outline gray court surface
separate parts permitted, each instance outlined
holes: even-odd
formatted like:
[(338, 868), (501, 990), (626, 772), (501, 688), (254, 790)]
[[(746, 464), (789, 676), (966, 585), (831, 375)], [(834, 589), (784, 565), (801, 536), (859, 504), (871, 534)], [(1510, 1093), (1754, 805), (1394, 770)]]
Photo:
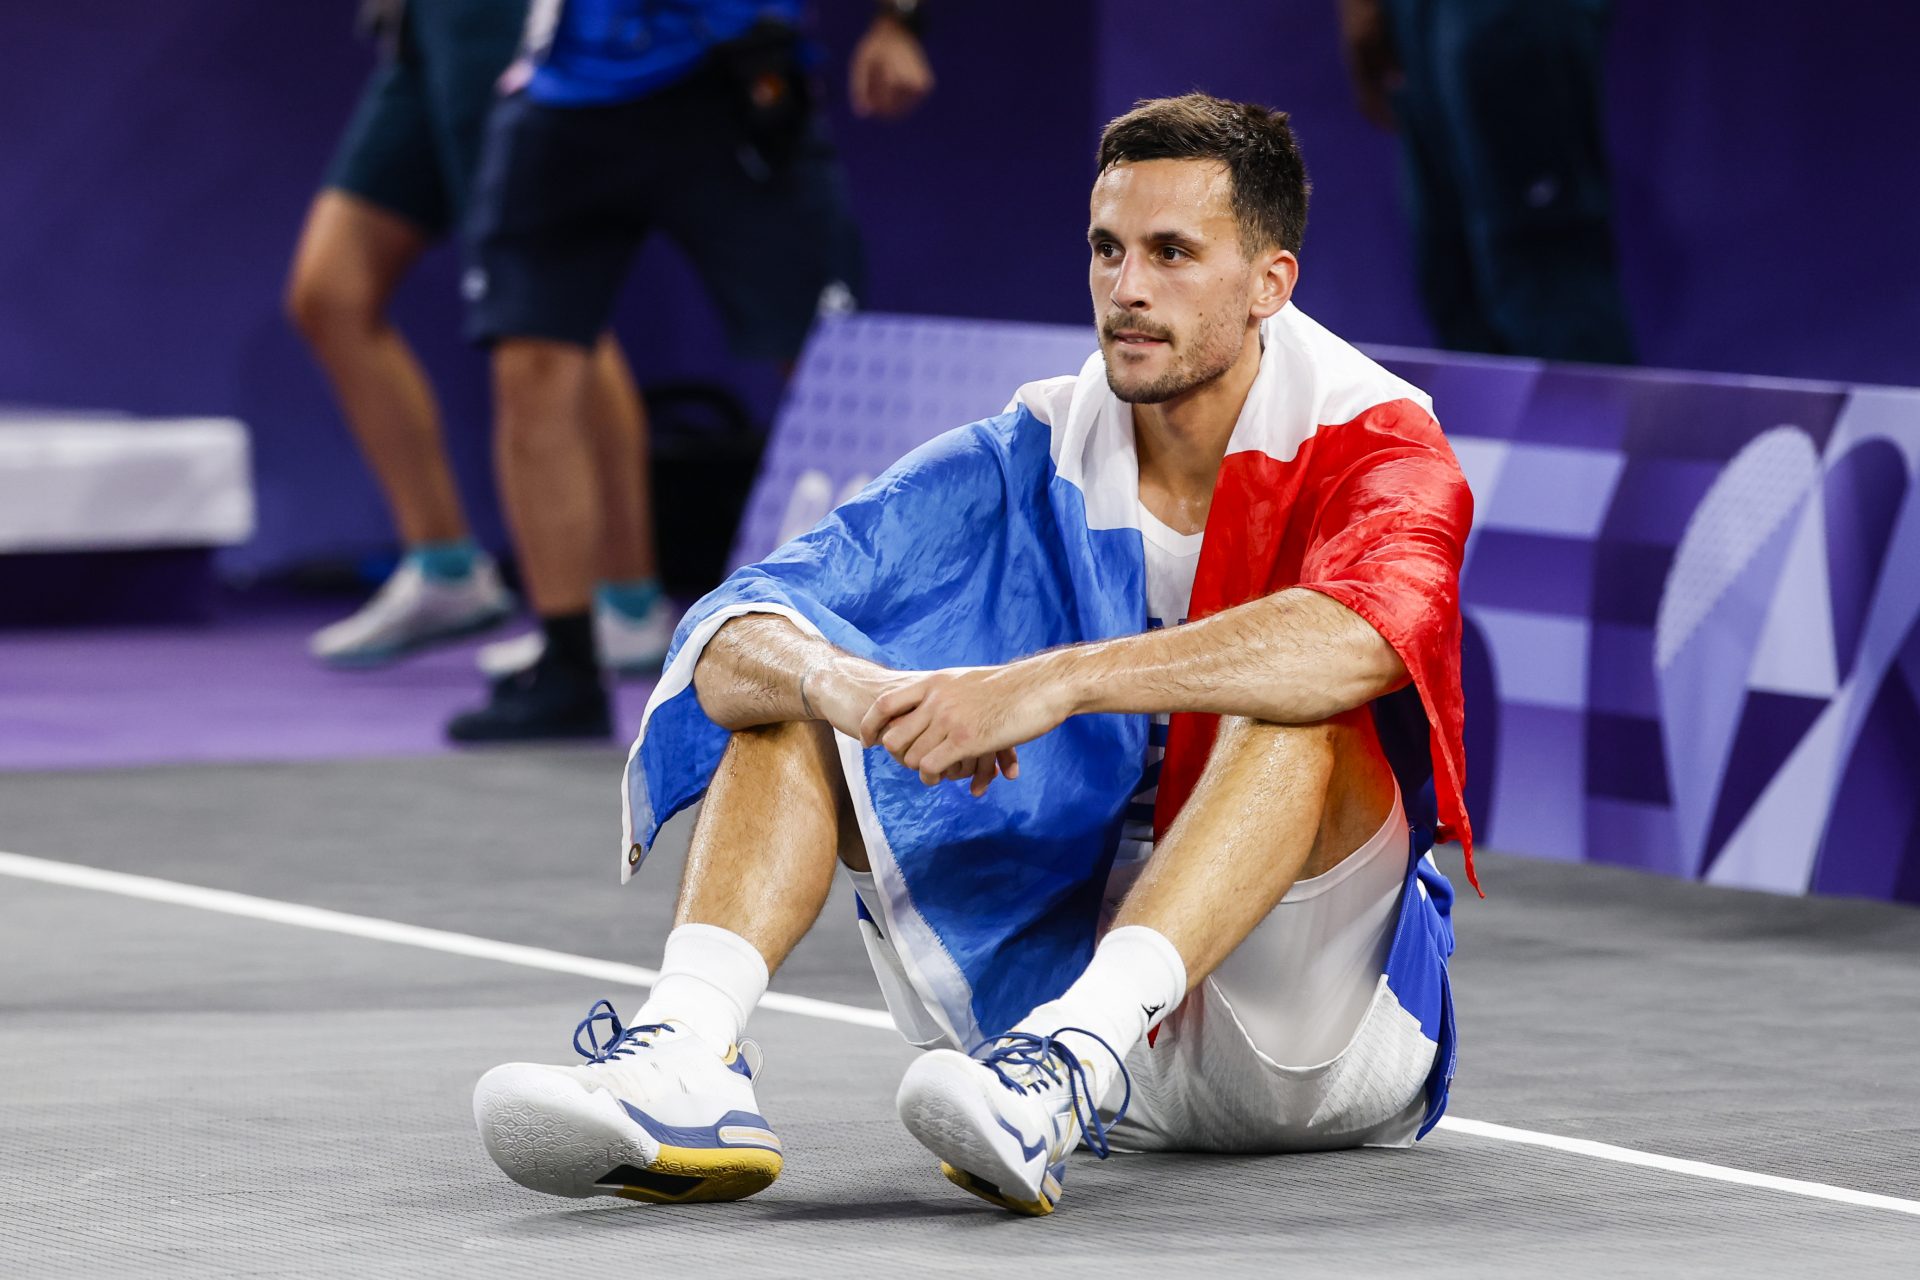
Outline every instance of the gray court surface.
[[(506, 1182), (482, 1153), (468, 1110), (472, 1081), (494, 1062), (569, 1058), (572, 1026), (601, 994), (631, 1012), (639, 991), (503, 963), (0, 876), (0, 1276), (232, 1275), (664, 1276), (1253, 1274), (1298, 1276), (1909, 1275), (1920, 1272), (1920, 1218), (1442, 1130), (1411, 1151), (1258, 1158), (1178, 1156), (1075, 1158), (1061, 1209), (1049, 1219), (1018, 1220), (949, 1187), (892, 1116), (891, 1093), (912, 1052), (888, 1032), (763, 1010), (753, 1028), (769, 1058), (760, 1099), (788, 1145), (787, 1173), (762, 1196), (738, 1204), (674, 1208), (544, 1198)], [(1458, 904), (1461, 1062), (1452, 1115), (1885, 1195), (1920, 1199), (1920, 912), (1860, 902), (1780, 898), (1487, 854), (1482, 872), (1490, 897)], [(618, 755), (600, 751), (522, 751), (420, 760), (0, 776), (0, 849), (645, 965), (657, 961), (681, 859), (664, 847), (632, 886), (617, 888)], [(776, 990), (877, 1008), (879, 1004), (842, 895), (774, 985)]]

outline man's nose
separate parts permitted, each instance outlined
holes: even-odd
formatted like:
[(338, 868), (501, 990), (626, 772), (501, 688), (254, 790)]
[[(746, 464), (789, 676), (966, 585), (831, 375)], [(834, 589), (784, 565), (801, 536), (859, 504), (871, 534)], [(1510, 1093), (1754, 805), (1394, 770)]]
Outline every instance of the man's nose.
[(1114, 305), (1124, 310), (1143, 309), (1149, 305), (1147, 286), (1147, 275), (1144, 264), (1134, 255), (1128, 254), (1122, 260), (1115, 274), (1111, 296)]

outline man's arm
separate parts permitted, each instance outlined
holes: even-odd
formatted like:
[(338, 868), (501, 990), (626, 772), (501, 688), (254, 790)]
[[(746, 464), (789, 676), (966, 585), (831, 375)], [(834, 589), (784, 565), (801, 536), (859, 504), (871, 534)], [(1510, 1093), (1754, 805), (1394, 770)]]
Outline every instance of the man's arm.
[(1281, 591), (1190, 624), (1038, 655), (1035, 661), (1054, 668), (1075, 699), (1072, 714), (1108, 712), (1205, 712), (1287, 724), (1316, 723), (1363, 705), (1404, 685), (1409, 677), (1401, 657), (1365, 619), (1326, 595), (1305, 588)]
[(863, 741), (879, 744), (925, 779), (941, 777), (953, 760), (1020, 745), (1042, 735), (1073, 714), (1203, 712), (1292, 724), (1320, 722), (1365, 704), (1407, 683), (1408, 671), (1395, 650), (1361, 616), (1321, 593), (1297, 588), (1275, 593), (1194, 623), (1114, 640), (1069, 646), (999, 667), (935, 672), (877, 697), (861, 722)]
[[(718, 725), (736, 731), (779, 722), (822, 719), (849, 736), (858, 736), (863, 718), (878, 696), (921, 679), (920, 673), (896, 671), (847, 653), (821, 638), (803, 632), (783, 616), (750, 613), (727, 621), (707, 644), (694, 670), (694, 689), (704, 713)], [(958, 756), (932, 780), (970, 778), (976, 796), (998, 775), (1018, 776), (1016, 752), (1009, 749), (988, 754)]]
[(850, 65), (849, 84), (850, 102), (856, 117), (898, 118), (913, 110), (934, 88), (934, 77), (919, 37), (920, 0), (884, 0), (873, 23), (854, 51)]

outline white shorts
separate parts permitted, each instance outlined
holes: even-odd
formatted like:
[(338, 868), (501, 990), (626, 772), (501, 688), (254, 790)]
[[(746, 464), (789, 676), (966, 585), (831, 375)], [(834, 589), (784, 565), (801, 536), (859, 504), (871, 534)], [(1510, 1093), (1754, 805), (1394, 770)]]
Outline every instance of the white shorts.
[[(1282, 1152), (1412, 1144), (1427, 1110), (1425, 1088), (1436, 1050), (1417, 1020), (1388, 995), (1384, 969), (1408, 872), (1411, 839), (1399, 797), (1376, 835), (1326, 874), (1299, 882), (1230, 955), (1127, 1058), (1133, 1098), (1110, 1136), (1114, 1149), (1136, 1151)], [(898, 955), (868, 919), (859, 924), (889, 1008), (904, 1036), (925, 1048), (948, 1043), (937, 1021), (915, 994)], [(1138, 862), (1116, 868), (1107, 899), (1117, 903), (1140, 869)], [(1117, 1094), (1101, 1101), (1109, 1117), (1121, 1102)]]

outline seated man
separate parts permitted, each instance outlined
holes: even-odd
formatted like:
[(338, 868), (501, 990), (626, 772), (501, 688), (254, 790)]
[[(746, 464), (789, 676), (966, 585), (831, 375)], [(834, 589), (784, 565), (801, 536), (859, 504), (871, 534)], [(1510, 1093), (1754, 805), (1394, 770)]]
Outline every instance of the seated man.
[(740, 1034), (769, 977), (820, 912), (838, 859), (858, 889), (861, 928), (895, 1021), (924, 1054), (899, 1087), (900, 1117), (959, 1186), (1020, 1213), (1051, 1212), (1071, 1149), (1282, 1151), (1411, 1143), (1441, 1115), (1452, 1071), (1450, 886), (1426, 853), (1435, 839), (1470, 838), (1462, 803), (1457, 581), (1472, 499), (1425, 399), (1291, 307), (1308, 182), (1284, 114), (1194, 94), (1144, 103), (1106, 128), (1091, 202), (1090, 281), (1101, 345), (1079, 374), (1027, 385), (1006, 412), (920, 447), (814, 530), (728, 580), (685, 619), (628, 767), (629, 873), (671, 814), (704, 796), (658, 984), (629, 1027), (603, 1003), (583, 1022), (585, 1066), (500, 1066), (479, 1082), (475, 1113), (490, 1154), (516, 1182), (551, 1193), (678, 1201), (741, 1198), (769, 1184), (781, 1169), (780, 1145), (753, 1098), (759, 1051)]

